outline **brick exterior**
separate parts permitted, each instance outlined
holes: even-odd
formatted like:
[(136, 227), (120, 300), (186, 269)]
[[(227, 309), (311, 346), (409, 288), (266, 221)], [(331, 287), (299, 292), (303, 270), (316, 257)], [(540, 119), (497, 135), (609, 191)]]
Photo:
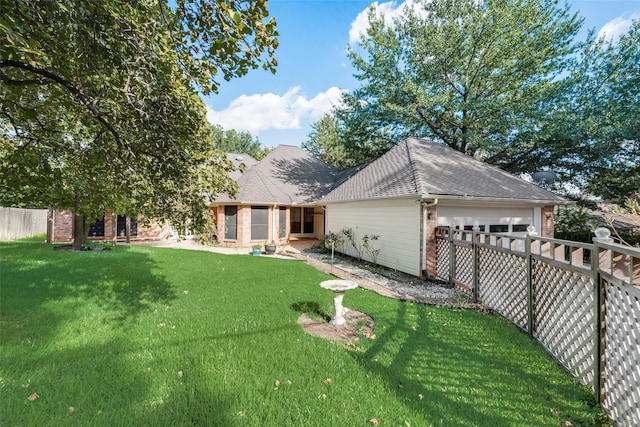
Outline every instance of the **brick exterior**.
[(218, 233), (218, 241), (223, 244), (233, 246), (250, 246), (254, 244), (264, 243), (266, 241), (274, 241), (279, 244), (287, 243), (289, 236), (290, 213), (291, 208), (287, 206), (286, 213), (286, 220), (287, 228), (283, 238), (279, 237), (279, 218), (280, 206), (268, 206), (268, 235), (267, 239), (251, 240), (251, 205), (237, 205), (237, 239), (225, 239), (224, 235), (225, 227), (225, 210), (223, 205), (211, 206), (212, 212), (215, 212), (215, 220)]
[[(69, 243), (73, 242), (74, 217), (71, 211), (67, 211), (51, 210), (48, 219), (47, 243)], [(166, 222), (162, 223), (155, 220), (150, 221), (148, 224), (144, 224), (142, 218), (138, 218), (137, 236), (131, 236), (131, 240), (159, 240), (167, 238), (171, 235), (171, 226)], [(104, 223), (104, 236), (94, 237), (90, 237), (86, 240), (113, 241), (125, 242), (125, 236), (116, 236), (117, 230), (117, 215), (107, 210), (105, 214)]]
[(51, 210), (49, 216), (48, 220), (47, 243), (65, 243), (73, 241), (73, 226), (74, 222), (73, 214), (69, 211), (65, 211)]
[(541, 229), (540, 234), (542, 237), (546, 237), (553, 238), (554, 236), (554, 226), (555, 222), (554, 213), (554, 206), (546, 206), (541, 209)]

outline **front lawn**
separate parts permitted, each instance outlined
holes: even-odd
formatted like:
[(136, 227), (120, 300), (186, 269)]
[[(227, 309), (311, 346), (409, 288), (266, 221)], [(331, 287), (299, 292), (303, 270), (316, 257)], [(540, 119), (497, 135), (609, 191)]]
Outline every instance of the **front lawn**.
[(227, 256), (205, 252), (118, 245), (112, 251), (92, 252), (53, 251), (51, 246), (32, 242), (0, 243), (0, 424), (18, 426), (72, 425), (229, 426), (537, 426), (591, 425), (604, 418), (588, 389), (578, 385), (535, 342), (501, 317), (474, 312), (406, 303), (359, 289), (347, 292), (344, 304), (373, 316), (376, 322), (375, 337), (363, 338), (350, 344), (332, 342), (306, 334), (297, 323), (301, 306), (330, 314), (333, 294), (317, 285), (329, 277), (298, 261), (246, 256)]

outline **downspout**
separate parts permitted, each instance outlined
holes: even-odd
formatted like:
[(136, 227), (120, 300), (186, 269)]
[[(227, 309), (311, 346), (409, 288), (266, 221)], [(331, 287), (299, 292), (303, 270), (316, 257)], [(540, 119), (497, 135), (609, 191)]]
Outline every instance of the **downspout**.
[(422, 242), (421, 248), (422, 254), (422, 266), (421, 270), (423, 273), (425, 278), (429, 278), (427, 271), (427, 235), (428, 213), (428, 208), (438, 205), (438, 200), (436, 197), (431, 203), (421, 202), (422, 212), (422, 234), (421, 238)]

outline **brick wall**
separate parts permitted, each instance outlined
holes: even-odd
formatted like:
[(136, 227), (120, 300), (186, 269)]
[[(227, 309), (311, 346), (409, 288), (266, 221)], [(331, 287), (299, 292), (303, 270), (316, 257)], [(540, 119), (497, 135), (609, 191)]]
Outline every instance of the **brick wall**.
[[(218, 235), (218, 239), (220, 243), (235, 246), (250, 246), (257, 243), (264, 243), (265, 239), (255, 240), (251, 240), (251, 205), (237, 205), (237, 239), (233, 240), (224, 238), (225, 222), (225, 211), (224, 206), (211, 207), (213, 213), (215, 211), (215, 221), (217, 225)], [(275, 240), (276, 242), (285, 243), (288, 237), (286, 232), (284, 238), (279, 238), (279, 218), (280, 208), (278, 205), (274, 210), (273, 206), (268, 206), (268, 234), (267, 241)], [(286, 216), (287, 232), (290, 222), (290, 208), (286, 209)], [(277, 228), (274, 230), (274, 223)]]
[[(73, 237), (74, 217), (71, 211), (64, 211), (54, 210), (49, 217), (47, 240), (50, 243), (69, 243), (74, 241)], [(171, 228), (169, 222), (160, 222), (156, 220), (152, 220), (145, 225), (142, 218), (138, 218), (137, 236), (132, 236), (131, 240), (158, 240), (168, 238), (171, 234)], [(104, 221), (104, 236), (94, 237), (87, 238), (89, 240), (106, 240), (115, 241), (117, 238), (117, 215), (106, 210)], [(119, 239), (124, 241), (124, 238)]]
[(54, 210), (50, 216), (48, 226), (50, 231), (48, 233), (48, 242), (51, 243), (73, 242), (73, 214), (69, 211), (62, 211)]
[(554, 206), (546, 206), (541, 209), (541, 228), (540, 235), (543, 237), (547, 237), (554, 238), (554, 226), (555, 222), (554, 215)]

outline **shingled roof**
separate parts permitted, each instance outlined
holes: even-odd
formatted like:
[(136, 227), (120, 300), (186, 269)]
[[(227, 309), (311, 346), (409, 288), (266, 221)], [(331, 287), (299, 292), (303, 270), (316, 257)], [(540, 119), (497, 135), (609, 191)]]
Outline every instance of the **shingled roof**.
[(506, 172), (436, 142), (423, 139), (409, 138), (369, 164), (364, 165), (360, 170), (337, 186), (328, 194), (320, 200), (321, 203), (362, 200), (411, 196), (425, 198), (434, 197), (502, 199), (537, 202), (566, 203), (565, 199), (532, 183), (527, 182)]
[(272, 150), (266, 157), (251, 167), (241, 176), (236, 180), (239, 185), (239, 191), (236, 198), (232, 199), (227, 195), (220, 195), (215, 201), (216, 203), (233, 202), (244, 204), (310, 204), (317, 199), (327, 194), (333, 187), (338, 171), (320, 160), (312, 156), (298, 147), (285, 145), (280, 145)]

